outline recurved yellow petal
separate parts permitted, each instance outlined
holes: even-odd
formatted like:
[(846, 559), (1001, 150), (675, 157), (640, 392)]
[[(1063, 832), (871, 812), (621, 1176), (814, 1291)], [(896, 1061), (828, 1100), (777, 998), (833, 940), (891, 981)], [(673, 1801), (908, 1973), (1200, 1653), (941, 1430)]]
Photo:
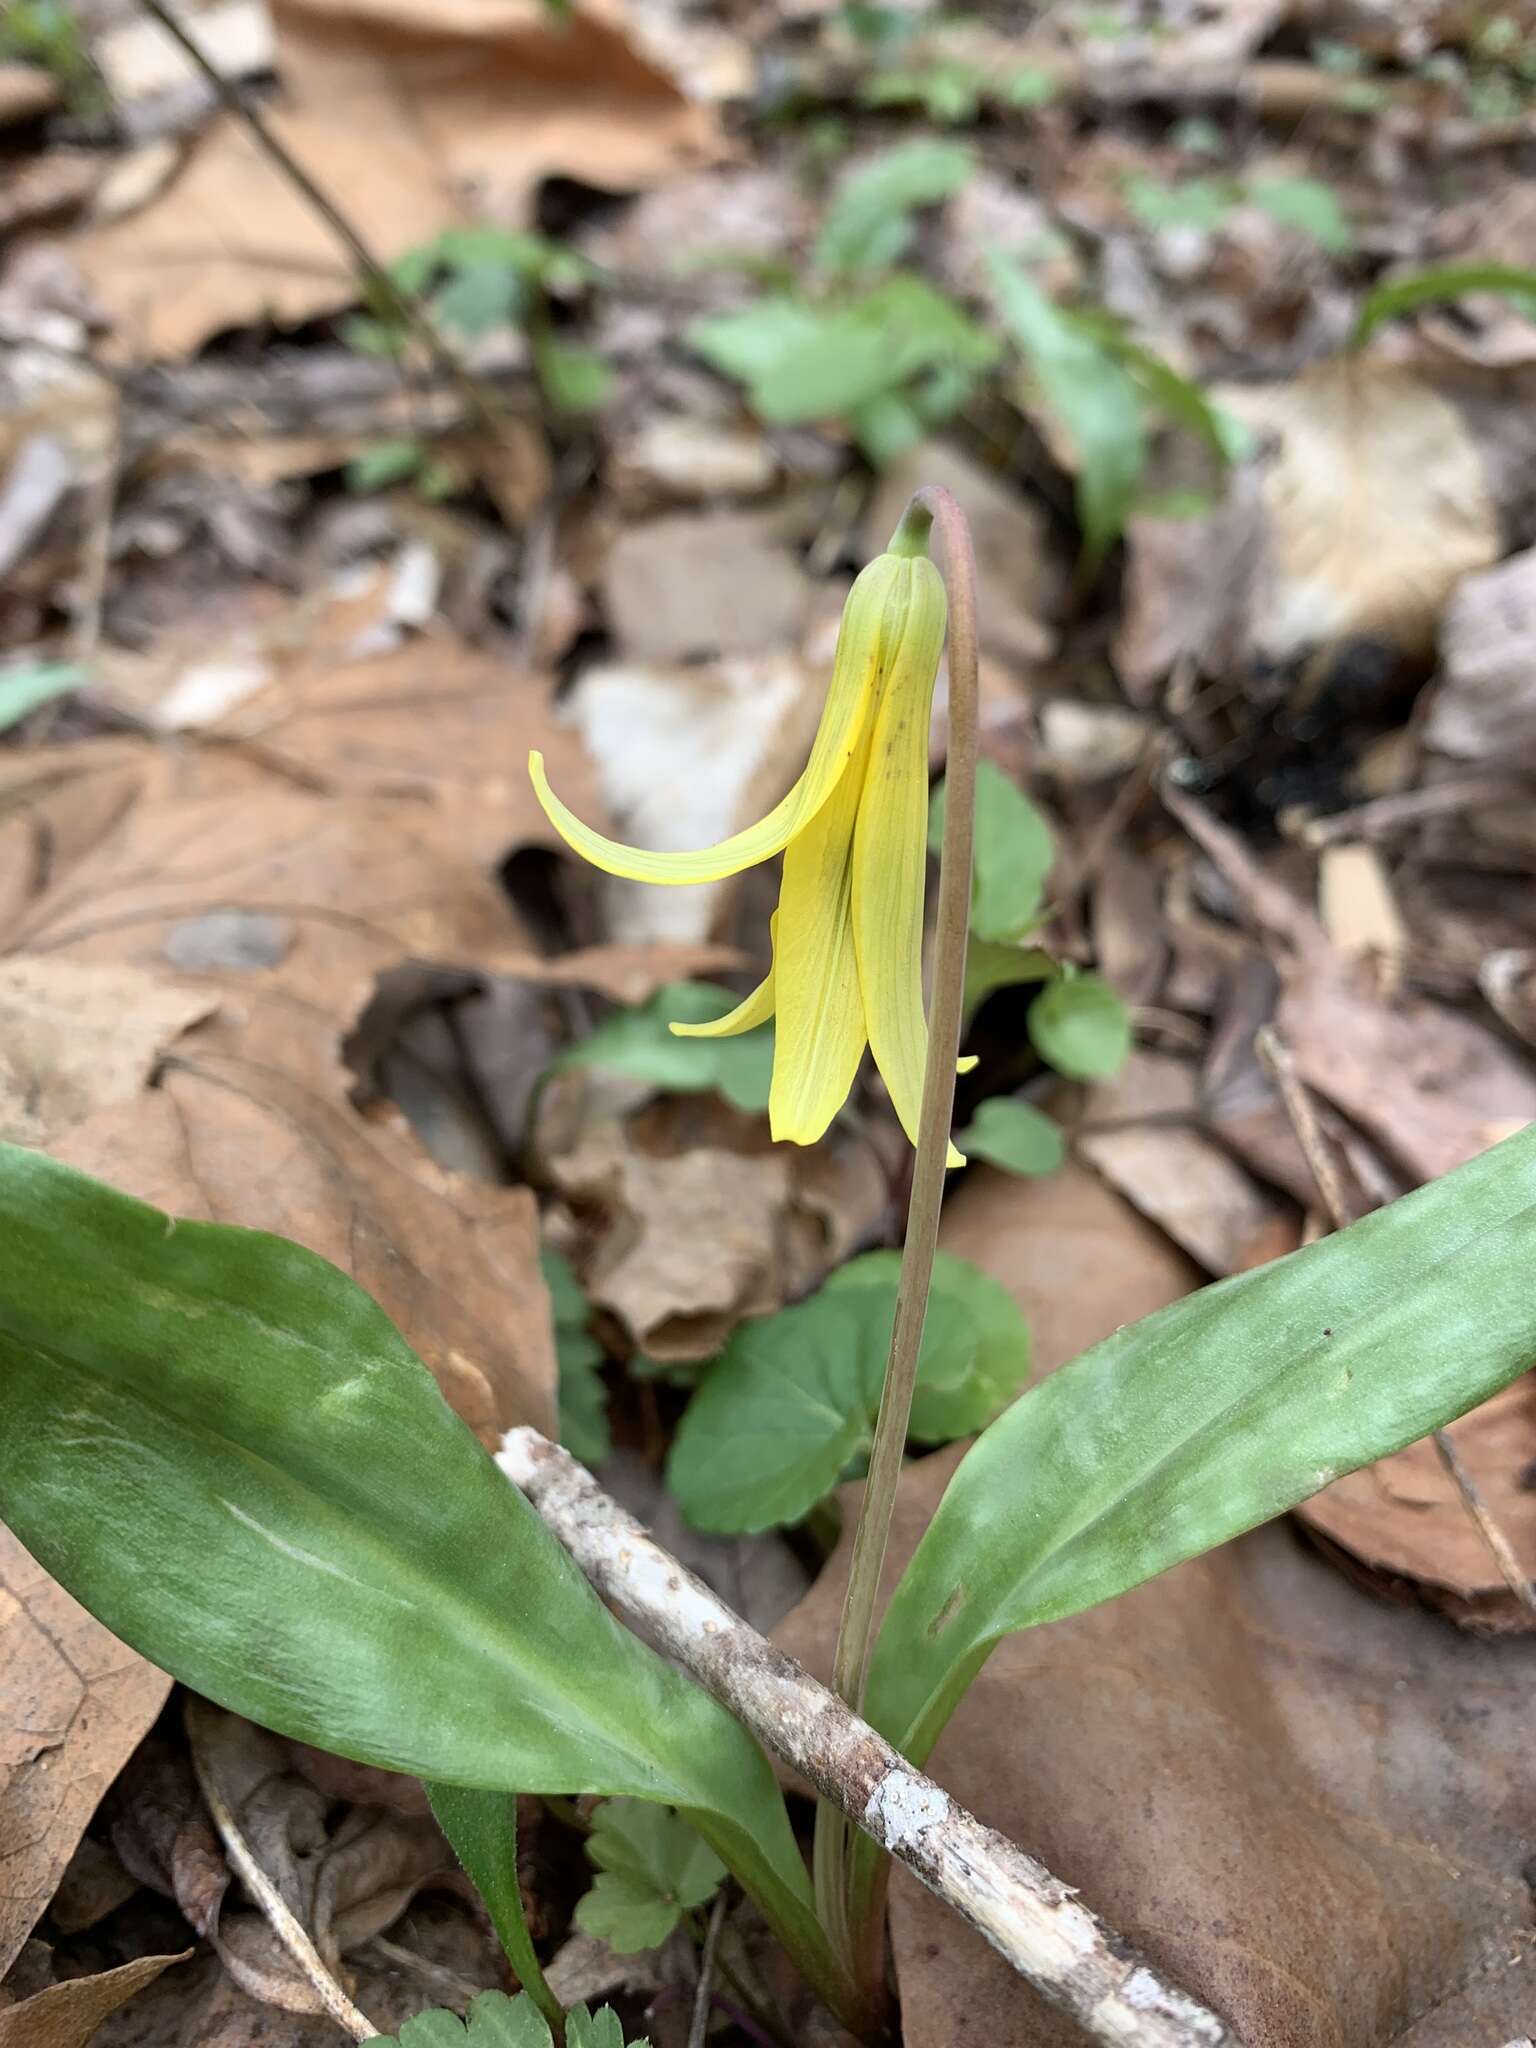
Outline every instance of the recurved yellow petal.
[[(669, 1029), (675, 1036), (722, 1037), (745, 1033), (768, 1021), (775, 1013), (776, 966), (771, 965), (768, 975), (736, 1008), (719, 1019), (702, 1023), (672, 1022)], [(776, 957), (778, 916), (776, 911), (770, 919), (770, 936)]]
[(530, 753), (529, 770), (536, 794), (551, 823), (572, 848), (600, 870), (629, 879), (664, 885), (692, 884), (722, 879), (776, 855), (820, 811), (841, 779), (869, 723), (883, 656), (892, 642), (885, 628), (887, 608), (905, 602), (910, 561), (882, 554), (857, 578), (845, 607), (827, 697), (805, 771), (786, 796), (762, 820), (712, 847), (686, 852), (658, 852), (623, 845), (586, 826), (550, 789), (541, 753)]
[[(880, 693), (854, 839), (852, 869), (852, 919), (858, 969), (871, 1048), (906, 1134), (916, 1144), (928, 1039), (921, 994), (921, 955), (927, 850), (928, 744), (932, 696), (947, 614), (942, 579), (926, 557), (908, 563), (915, 582), (900, 646)], [(964, 1162), (952, 1146), (950, 1165)]]
[(852, 1087), (866, 1043), (864, 1011), (851, 924), (852, 846), (870, 738), (869, 731), (831, 799), (786, 849), (780, 899), (775, 970), (776, 1036), (769, 1111), (774, 1139), (811, 1145), (824, 1134)]

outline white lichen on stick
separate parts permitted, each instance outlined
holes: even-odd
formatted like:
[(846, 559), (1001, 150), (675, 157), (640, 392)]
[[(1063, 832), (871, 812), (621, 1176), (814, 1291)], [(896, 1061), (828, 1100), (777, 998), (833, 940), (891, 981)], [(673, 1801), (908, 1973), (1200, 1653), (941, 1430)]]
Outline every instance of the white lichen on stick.
[(771, 1749), (987, 1938), (1041, 1993), (1070, 2012), (1093, 2038), (1125, 2048), (1241, 2048), (1222, 2019), (1166, 1983), (1044, 1866), (966, 1811), (792, 1659), (762, 1638), (665, 1550), (568, 1453), (527, 1427), (507, 1434), (498, 1461), (598, 1590), (638, 1632), (687, 1670)]

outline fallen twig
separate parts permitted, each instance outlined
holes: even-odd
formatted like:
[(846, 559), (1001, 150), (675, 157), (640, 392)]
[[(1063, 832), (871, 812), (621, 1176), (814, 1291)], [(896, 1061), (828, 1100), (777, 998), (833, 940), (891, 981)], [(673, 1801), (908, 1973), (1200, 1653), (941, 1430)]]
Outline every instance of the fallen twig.
[(760, 1636), (659, 1545), (569, 1454), (528, 1427), (507, 1434), (498, 1461), (596, 1587), (621, 1615), (699, 1681), (763, 1742), (971, 1924), (1042, 1994), (1071, 2013), (1093, 2038), (1125, 2048), (1238, 2048), (1237, 2038), (1221, 2019), (1157, 1975), (1040, 1863), (966, 1811), (797, 1663)]

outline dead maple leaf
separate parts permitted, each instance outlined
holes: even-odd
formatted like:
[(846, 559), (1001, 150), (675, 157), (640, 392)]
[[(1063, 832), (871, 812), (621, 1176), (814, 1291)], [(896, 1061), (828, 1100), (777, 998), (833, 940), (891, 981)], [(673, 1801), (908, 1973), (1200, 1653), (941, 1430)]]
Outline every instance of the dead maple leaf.
[(0, 1976), (8, 1969), (52, 1895), (100, 1798), (164, 1704), (171, 1681), (125, 1647), (54, 1582), (0, 1524)]

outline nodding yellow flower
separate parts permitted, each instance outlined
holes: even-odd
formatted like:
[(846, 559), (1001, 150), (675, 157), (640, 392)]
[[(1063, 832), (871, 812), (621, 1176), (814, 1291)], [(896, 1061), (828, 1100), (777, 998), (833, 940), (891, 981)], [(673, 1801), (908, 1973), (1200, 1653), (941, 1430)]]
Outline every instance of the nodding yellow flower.
[(930, 709), (948, 613), (942, 578), (904, 522), (891, 546), (857, 577), (844, 610), (827, 697), (804, 774), (764, 819), (714, 846), (695, 852), (653, 852), (616, 843), (585, 826), (550, 790), (540, 754), (530, 754), (530, 773), (544, 812), (571, 847), (599, 869), (632, 880), (677, 885), (718, 880), (784, 852), (780, 904), (771, 924), (772, 968), (762, 984), (727, 1016), (706, 1024), (672, 1024), (679, 1035), (726, 1036), (777, 1020), (769, 1112), (773, 1138), (809, 1145), (822, 1136), (850, 1093), (867, 1043), (907, 1135), (916, 1144), (928, 1036), (920, 985), (927, 847)]

